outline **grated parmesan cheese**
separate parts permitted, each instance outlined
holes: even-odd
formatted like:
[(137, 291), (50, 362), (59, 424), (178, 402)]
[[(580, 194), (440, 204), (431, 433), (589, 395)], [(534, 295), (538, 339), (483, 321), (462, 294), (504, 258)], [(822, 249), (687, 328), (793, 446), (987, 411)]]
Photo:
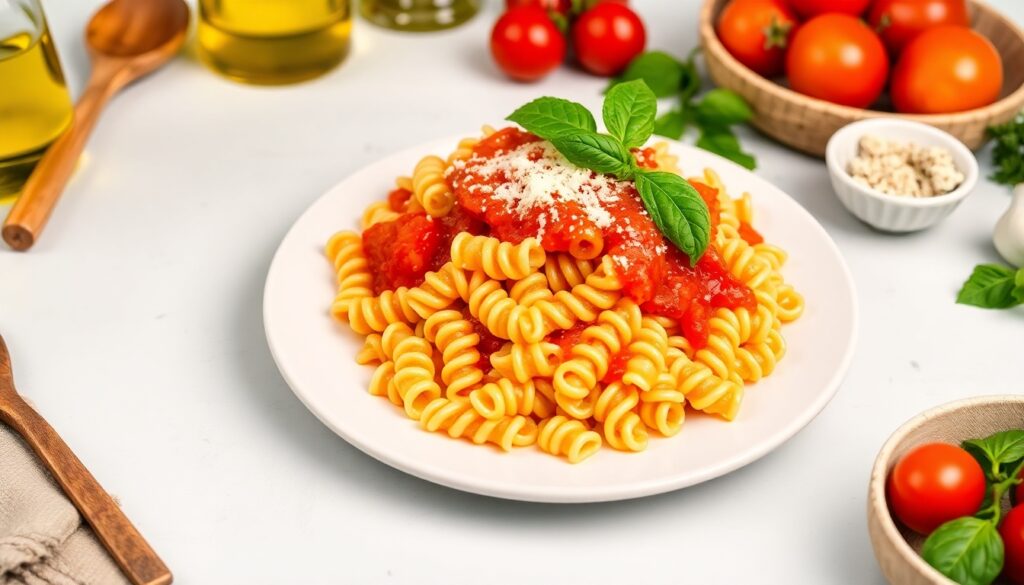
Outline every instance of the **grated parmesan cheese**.
[[(619, 201), (618, 193), (625, 183), (592, 171), (574, 166), (566, 159), (547, 141), (526, 144), (507, 152), (500, 152), (489, 159), (471, 159), (469, 164), (474, 165), (473, 173), (485, 178), (500, 176), (504, 182), (492, 189), (488, 187), (492, 199), (504, 203), (508, 209), (523, 219), (534, 208), (551, 209), (552, 220), (558, 221), (557, 211), (550, 206), (556, 201), (576, 203), (590, 221), (600, 229), (609, 228), (616, 220), (603, 204)], [(542, 216), (540, 221), (541, 237), (549, 218)]]

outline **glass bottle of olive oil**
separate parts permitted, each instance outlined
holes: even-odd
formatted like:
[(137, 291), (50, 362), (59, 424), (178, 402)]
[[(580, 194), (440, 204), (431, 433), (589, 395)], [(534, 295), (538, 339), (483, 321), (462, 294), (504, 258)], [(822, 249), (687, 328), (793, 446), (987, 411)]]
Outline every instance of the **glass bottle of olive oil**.
[(199, 0), (198, 44), (200, 57), (217, 72), (237, 81), (267, 85), (292, 83), (316, 77), (330, 70), (341, 62), (347, 54), (350, 42), (351, 16), (348, 0)]
[(50, 37), (45, 18), (38, 0), (10, 0), (0, 2), (0, 203), (8, 201), (18, 192), (49, 144), (67, 128), (73, 117), (72, 104), (58, 59)]
[(479, 8), (479, 0), (361, 0), (360, 11), (363, 17), (377, 25), (398, 30), (419, 32), (440, 30), (458, 26), (476, 14)]

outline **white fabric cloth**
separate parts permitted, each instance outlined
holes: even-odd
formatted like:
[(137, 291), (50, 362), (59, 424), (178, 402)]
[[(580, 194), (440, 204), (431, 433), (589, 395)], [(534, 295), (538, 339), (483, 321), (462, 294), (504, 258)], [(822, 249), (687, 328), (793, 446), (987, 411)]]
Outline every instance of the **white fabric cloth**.
[(0, 424), (0, 585), (128, 585), (127, 581), (90, 529), (82, 520), (77, 510), (37, 460), (26, 444), (6, 426)]

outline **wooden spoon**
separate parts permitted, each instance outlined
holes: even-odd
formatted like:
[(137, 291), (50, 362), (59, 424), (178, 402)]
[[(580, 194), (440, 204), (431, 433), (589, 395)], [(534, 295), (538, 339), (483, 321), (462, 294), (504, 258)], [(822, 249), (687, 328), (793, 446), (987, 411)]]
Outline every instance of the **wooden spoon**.
[(43, 462), (93, 530), (130, 581), (136, 585), (165, 585), (173, 582), (170, 571), (116, 504), (47, 422), (19, 396), (15, 390), (9, 355), (2, 336), (0, 336), (0, 421), (8, 425), (21, 435)]
[(15, 250), (24, 251), (31, 247), (39, 236), (75, 166), (90, 133), (107, 101), (127, 84), (157, 69), (176, 54), (184, 42), (189, 20), (189, 8), (182, 0), (113, 0), (94, 14), (86, 29), (86, 44), (91, 56), (93, 67), (88, 83), (75, 108), (74, 121), (68, 130), (51, 145), (26, 183), (22, 192), (5, 221), (2, 233), (3, 239)]

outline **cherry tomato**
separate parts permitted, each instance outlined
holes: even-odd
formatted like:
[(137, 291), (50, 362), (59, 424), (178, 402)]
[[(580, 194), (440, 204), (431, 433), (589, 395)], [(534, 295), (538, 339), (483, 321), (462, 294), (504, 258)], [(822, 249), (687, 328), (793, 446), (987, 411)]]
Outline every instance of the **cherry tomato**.
[(862, 14), (867, 8), (871, 0), (789, 0), (789, 3), (793, 10), (803, 18), (808, 19), (822, 14), (831, 13), (840, 13), (855, 16)]
[(1024, 585), (1024, 506), (1018, 505), (1010, 510), (1005, 516), (999, 529), (1004, 545), (1004, 563), (1002, 575), (1011, 582), (1017, 585)]
[(533, 6), (541, 8), (549, 13), (556, 13), (566, 17), (570, 15), (572, 8), (572, 4), (571, 0), (506, 0), (506, 10), (518, 7), (529, 6)]
[(605, 1), (580, 14), (572, 28), (572, 37), (573, 47), (577, 58), (584, 69), (596, 75), (611, 76), (618, 74), (639, 54), (643, 51), (646, 41), (646, 34), (644, 26), (637, 14), (625, 4)]
[(887, 498), (894, 514), (904, 525), (921, 534), (927, 534), (943, 523), (956, 518), (976, 513), (982, 503), (986, 489), (985, 477), (980, 465), (969, 453), (957, 446), (940, 443), (928, 443), (915, 448), (902, 457), (892, 470), (887, 484)]
[(878, 31), (884, 43), (893, 55), (897, 55), (914, 36), (932, 27), (946, 24), (964, 26), (969, 26), (969, 19), (965, 0), (877, 0), (871, 7), (868, 17), (869, 24)]
[(765, 77), (773, 77), (781, 74), (784, 68), (785, 51), (798, 20), (783, 0), (732, 0), (720, 14), (716, 29), (718, 36), (728, 51), (739, 61), (755, 72)]
[(509, 76), (515, 79), (525, 81), (534, 81), (546, 75), (564, 60), (566, 49), (565, 39), (543, 9), (532, 6), (511, 8), (497, 21), (492, 31), (490, 44), (493, 57), (501, 69)]
[(900, 112), (927, 114), (958, 112), (981, 107), (993, 103), (999, 96), (1003, 83), (1003, 66), (998, 52), (989, 40), (970, 29), (956, 26), (940, 26), (921, 33), (905, 47), (894, 69), (891, 85), (891, 95), (895, 109)]
[(889, 68), (888, 60), (884, 47), (878, 37), (861, 21), (854, 17), (841, 14), (824, 14), (804, 23), (793, 36), (786, 59), (786, 70), (792, 89), (807, 95), (835, 103), (864, 109), (875, 101), (884, 88)]

